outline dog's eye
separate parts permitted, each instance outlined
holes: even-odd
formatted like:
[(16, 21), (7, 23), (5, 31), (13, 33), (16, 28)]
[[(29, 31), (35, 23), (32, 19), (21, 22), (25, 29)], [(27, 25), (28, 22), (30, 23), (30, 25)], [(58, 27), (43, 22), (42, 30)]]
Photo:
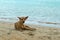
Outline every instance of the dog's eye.
[(21, 20), (23, 20), (22, 18)]

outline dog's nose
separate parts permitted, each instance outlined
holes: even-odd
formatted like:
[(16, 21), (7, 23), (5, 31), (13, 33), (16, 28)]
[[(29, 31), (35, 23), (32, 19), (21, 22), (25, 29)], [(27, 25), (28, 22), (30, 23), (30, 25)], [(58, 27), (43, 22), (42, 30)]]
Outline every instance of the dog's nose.
[(24, 20), (23, 23), (25, 22)]

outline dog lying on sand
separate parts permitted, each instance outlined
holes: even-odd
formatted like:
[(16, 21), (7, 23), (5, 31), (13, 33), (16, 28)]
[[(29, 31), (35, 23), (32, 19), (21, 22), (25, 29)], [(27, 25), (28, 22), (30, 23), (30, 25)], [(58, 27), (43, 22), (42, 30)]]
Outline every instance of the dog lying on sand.
[(34, 28), (32, 28), (26, 25), (24, 25), (25, 21), (27, 20), (28, 16), (26, 17), (18, 17), (19, 21), (17, 21), (14, 25), (16, 30), (37, 30)]

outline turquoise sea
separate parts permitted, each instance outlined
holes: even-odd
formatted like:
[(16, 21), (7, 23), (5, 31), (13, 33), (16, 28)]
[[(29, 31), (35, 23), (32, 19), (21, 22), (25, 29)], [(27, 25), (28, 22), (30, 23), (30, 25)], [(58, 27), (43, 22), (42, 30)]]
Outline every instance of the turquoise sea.
[[(26, 22), (27, 24), (31, 23), (29, 24), (37, 24), (45, 26), (49, 26), (60, 27), (60, 0), (0, 0), (0, 21), (13, 22), (13, 23), (17, 21), (19, 19), (16, 17), (21, 16), (29, 16), (28, 20)], [(48, 22), (52, 22), (50, 23), (48, 25)]]

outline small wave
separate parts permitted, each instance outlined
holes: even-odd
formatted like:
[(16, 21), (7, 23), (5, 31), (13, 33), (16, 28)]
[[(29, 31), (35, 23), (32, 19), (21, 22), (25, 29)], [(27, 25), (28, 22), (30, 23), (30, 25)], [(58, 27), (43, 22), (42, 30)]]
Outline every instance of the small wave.
[(14, 20), (18, 20), (14, 18), (0, 18), (0, 19), (4, 19), (7, 20), (5, 19)]
[(51, 24), (60, 25), (60, 23), (54, 22), (44, 22), (38, 21), (38, 23), (40, 23)]

